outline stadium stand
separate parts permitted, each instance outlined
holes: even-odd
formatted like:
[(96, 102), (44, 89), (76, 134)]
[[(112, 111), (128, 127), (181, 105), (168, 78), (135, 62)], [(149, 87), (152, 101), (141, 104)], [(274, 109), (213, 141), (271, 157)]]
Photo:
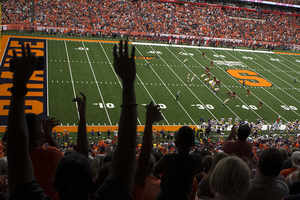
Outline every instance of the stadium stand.
[[(24, 1), (20, 1), (17, 7), (10, 1), (2, 2), (2, 24), (32, 24), (35, 26), (67, 28), (78, 28), (72, 33), (83, 34), (96, 35), (98, 31), (103, 32), (116, 32), (125, 31), (129, 36), (132, 32), (139, 37), (146, 35), (149, 40), (155, 40), (158, 36), (160, 41), (165, 40), (165, 35), (172, 35), (174, 39), (177, 38), (178, 42), (189, 43), (193, 42), (186, 36), (193, 36), (199, 40), (199, 44), (204, 45), (219, 45), (219, 43), (235, 41), (238, 45), (249, 46), (250, 44), (263, 45), (267, 44), (280, 45), (292, 49), (292, 45), (299, 45), (299, 15), (295, 7), (289, 12), (278, 6), (275, 12), (269, 10), (273, 7), (264, 5), (253, 7), (255, 8), (242, 7), (244, 2), (231, 6), (232, 4), (227, 5), (222, 2), (219, 4), (214, 4), (200, 3), (196, 4), (188, 3), (184, 4), (147, 1), (135, 2), (115, 1), (92, 1), (88, 4), (87, 1), (48, 1), (36, 1), (35, 6), (35, 21), (31, 23), (31, 12), (30, 5)], [(55, 33), (61, 30), (54, 29)]]
[[(224, 140), (224, 133), (220, 132), (218, 138), (214, 141), (204, 136), (201, 128), (215, 131), (225, 124), (226, 119), (202, 121), (198, 130), (184, 126), (174, 133), (170, 134), (160, 131), (152, 131), (152, 125), (159, 114), (158, 106), (149, 106), (146, 115), (146, 124), (142, 144), (136, 142), (137, 132), (136, 107), (133, 83), (135, 74), (134, 56), (134, 47), (131, 59), (124, 53), (118, 54), (115, 45), (114, 52), (116, 73), (123, 79), (123, 98), (118, 137), (118, 143), (115, 139), (98, 140), (88, 145), (85, 118), (85, 107), (86, 97), (81, 93), (82, 97), (76, 97), (73, 101), (77, 101), (80, 118), (78, 128), (78, 144), (60, 142), (56, 144), (52, 134), (53, 128), (58, 124), (56, 120), (51, 119), (42, 127), (34, 115), (26, 115), (33, 119), (25, 122), (24, 100), (24, 90), (18, 90), (12, 91), (12, 99), (10, 107), (8, 126), (4, 139), (0, 144), (1, 165), (0, 198), (5, 199), (49, 199), (51, 194), (52, 199), (64, 199), (90, 199), (89, 196), (94, 195), (93, 199), (157, 199), (167, 199), (172, 196), (172, 199), (210, 199), (205, 194), (217, 200), (222, 197), (230, 197), (230, 199), (242, 199), (246, 196), (250, 198), (255, 195), (257, 199), (264, 199), (268, 197), (259, 198), (260, 186), (272, 191), (275, 187), (280, 188), (277, 193), (273, 195), (271, 199), (292, 198), (287, 195), (299, 194), (297, 173), (300, 161), (299, 148), (299, 121), (289, 122), (284, 126), (287, 135), (293, 132), (298, 134), (283, 140), (281, 135), (284, 131), (277, 135), (272, 131), (278, 130), (282, 125), (279, 121), (268, 125), (266, 136), (261, 130), (263, 120), (259, 120), (255, 123), (241, 120), (237, 118), (229, 136)], [(32, 74), (35, 61), (30, 56), (30, 49), (28, 44), (27, 51), (23, 48), (23, 60), (19, 63), (14, 72), (14, 87), (25, 87), (27, 81)], [(210, 178), (203, 179), (209, 182), (212, 193), (205, 193), (201, 183), (202, 178), (206, 176), (203, 160), (208, 155), (212, 156), (215, 166), (208, 173)], [(43, 157), (45, 163), (52, 162), (55, 168), (48, 166), (42, 170), (33, 168), (41, 164), (38, 155)], [(184, 172), (178, 182), (172, 173), (174, 167)], [(46, 194), (47, 190), (42, 190), (41, 187), (49, 187), (54, 179), (53, 189)], [(235, 149), (225, 145), (238, 143), (240, 149)], [(290, 163), (290, 168), (282, 169), (284, 160)], [(47, 174), (50, 178), (46, 180), (35, 178)], [(239, 151), (248, 151), (247, 156), (239, 155)], [(42, 156), (46, 151), (53, 151), (56, 156), (52, 157), (49, 152)], [(185, 170), (190, 164), (194, 166), (192, 170)], [(274, 184), (261, 184), (256, 183), (266, 181)], [(42, 138), (44, 133), (47, 137), (47, 144)], [(220, 152), (229, 152), (229, 157), (225, 154), (219, 155)], [(187, 187), (182, 188), (183, 178)], [(249, 182), (250, 177), (252, 186), (251, 193)], [(156, 134), (156, 140), (153, 140), (152, 134)], [(123, 52), (121, 42), (119, 52)], [(275, 170), (267, 170), (276, 165)], [(293, 187), (290, 191), (286, 183)], [(202, 187), (197, 193), (197, 185)], [(165, 176), (159, 176), (163, 171)], [(241, 136), (242, 131), (246, 133)], [(45, 186), (39, 182), (44, 182)], [(147, 195), (143, 195), (144, 190)]]
[[(29, 45), (22, 48), (23, 57), (16, 68), (13, 78), (13, 87), (18, 89), (13, 91), (9, 115), (8, 129), (0, 145), (0, 199), (50, 199), (39, 184), (35, 174), (34, 161), (30, 154), (31, 148), (52, 149), (60, 153), (55, 163), (56, 169), (43, 169), (42, 173), (50, 172), (54, 183), (53, 187), (61, 200), (68, 199), (156, 199), (157, 194), (159, 199), (182, 199), (186, 200), (219, 198), (242, 199), (250, 194), (257, 195), (256, 199), (266, 199), (266, 197), (259, 198), (259, 194), (254, 190), (250, 190), (250, 183), (255, 186), (255, 182), (267, 180), (278, 185), (285, 190), (271, 199), (292, 199), (288, 195), (296, 195), (300, 193), (298, 176), (290, 177), (287, 171), (295, 174), (299, 171), (300, 159), (299, 153), (300, 127), (299, 121), (288, 122), (280, 134), (273, 134), (283, 126), (279, 121), (273, 124), (268, 124), (266, 130), (262, 129), (262, 120), (253, 123), (237, 119), (234, 127), (217, 120), (202, 121), (198, 131), (183, 127), (177, 132), (160, 137), (160, 132), (152, 131), (152, 125), (159, 114), (157, 107), (147, 109), (143, 144), (136, 144), (137, 113), (133, 83), (135, 78), (134, 49), (130, 59), (127, 54), (127, 42), (123, 51), (122, 42), (120, 42), (119, 54), (114, 46), (115, 69), (123, 83), (122, 110), (119, 126), (118, 144), (115, 139), (99, 140), (88, 145), (85, 118), (85, 96), (75, 98), (80, 116), (78, 131), (78, 144), (68, 142), (55, 144), (46, 143), (40, 138), (44, 132), (48, 133), (49, 141), (54, 141), (50, 133), (56, 123), (50, 123), (48, 127), (41, 127), (38, 120), (26, 124), (25, 113), (24, 94), (20, 88), (25, 86), (33, 72), (35, 59), (31, 57)], [(229, 39), (242, 39), (245, 45), (254, 40), (277, 43), (286, 45), (299, 44), (299, 21), (298, 16), (228, 8), (205, 5), (183, 4), (185, 5), (144, 1), (135, 3), (120, 1), (93, 1), (89, 4), (85, 1), (35, 1), (36, 19), (32, 24), (36, 26), (70, 27), (94, 30), (102, 29), (110, 31), (131, 31), (153, 33), (155, 36), (147, 36), (150, 41), (161, 37), (155, 34), (185, 34), (197, 36), (204, 43), (203, 36)], [(30, 5), (25, 1), (8, 1), (2, 3), (2, 24), (31, 24), (31, 16)], [(234, 139), (238, 128), (247, 126), (251, 129), (250, 135), (242, 141), (251, 155), (236, 157), (237, 153), (231, 151), (229, 155), (223, 154), (225, 141)], [(212, 156), (214, 165), (208, 173), (210, 179), (203, 179), (210, 184), (209, 197), (203, 195), (202, 180), (206, 175), (202, 160), (208, 155)], [(204, 136), (205, 130), (218, 131), (224, 124), (224, 130), (231, 127), (231, 133), (226, 139), (221, 131), (216, 141)], [(172, 168), (183, 171), (184, 185), (173, 175)], [(284, 161), (290, 162), (292, 170), (285, 171), (286, 181), (281, 174)], [(279, 2), (299, 4), (299, 1), (291, 0)], [(272, 185), (265, 185), (271, 192), (277, 188)], [(186, 170), (190, 162), (193, 166), (193, 170)], [(32, 139), (29, 133), (33, 131), (37, 134)], [(151, 197), (143, 195), (144, 191), (151, 194)], [(282, 137), (283, 133), (288, 134), (287, 140)], [(43, 157), (43, 159), (53, 161), (53, 157), (49, 158)], [(155, 134), (156, 140), (152, 141), (152, 134)], [(286, 182), (293, 186), (289, 189)], [(289, 135), (296, 132), (294, 138)], [(161, 175), (166, 169), (171, 171), (165, 173)], [(235, 45), (230, 40), (228, 45)], [(186, 132), (190, 137), (184, 137)], [(276, 169), (271, 168), (276, 164)], [(183, 190), (179, 193), (178, 188)], [(180, 39), (188, 41), (187, 38)]]

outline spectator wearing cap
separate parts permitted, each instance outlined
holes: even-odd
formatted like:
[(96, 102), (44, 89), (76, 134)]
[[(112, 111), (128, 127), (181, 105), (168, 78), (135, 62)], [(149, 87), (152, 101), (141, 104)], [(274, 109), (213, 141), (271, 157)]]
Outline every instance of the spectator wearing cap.
[(292, 164), (294, 168), (295, 166), (296, 170), (295, 170), (286, 176), (285, 181), (285, 182), (287, 185), (291, 185), (292, 183), (296, 181), (300, 181), (299, 175), (300, 169), (300, 151), (297, 151), (292, 154)]
[(275, 179), (279, 174), (283, 164), (283, 158), (282, 154), (278, 149), (274, 148), (268, 148), (262, 152), (259, 158), (258, 165), (256, 171), (255, 177), (251, 181), (251, 189), (247, 195), (245, 200), (280, 200), (284, 197), (289, 195), (289, 188), (283, 181)]
[[(238, 138), (236, 138), (236, 125), (235, 125), (231, 128), (231, 132), (230, 134), (226, 139), (225, 143), (222, 145), (223, 151), (229, 155), (235, 155), (241, 158), (244, 156), (247, 158), (251, 158), (252, 154), (253, 156), (252, 150), (252, 146), (250, 142), (246, 141), (246, 140), (249, 135), (251, 131), (250, 127), (247, 125), (240, 125), (238, 130), (237, 135)], [(233, 139), (235, 141), (230, 141)]]
[[(297, 159), (299, 159), (300, 151), (296, 151), (292, 153), (291, 159), (292, 167), (281, 171), (280, 174), (285, 178), (291, 173), (295, 171), (295, 169), (296, 171), (298, 167), (296, 167), (299, 166), (297, 164), (299, 162)], [(296, 164), (296, 165), (298, 166), (296, 166), (293, 164)]]
[(295, 147), (294, 148), (293, 147), (289, 153), (287, 153), (286, 161), (285, 159), (283, 166), (283, 170), (294, 167), (292, 165), (292, 160), (291, 155), (296, 151), (300, 151), (300, 149)]

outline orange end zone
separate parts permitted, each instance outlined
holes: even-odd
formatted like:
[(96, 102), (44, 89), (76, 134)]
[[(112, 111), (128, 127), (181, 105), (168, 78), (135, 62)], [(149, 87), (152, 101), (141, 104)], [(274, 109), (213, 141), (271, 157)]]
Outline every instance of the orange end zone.
[[(91, 132), (93, 130), (95, 131), (100, 130), (101, 132), (105, 132), (109, 129), (116, 130), (114, 129), (118, 129), (118, 126), (88, 126), (87, 128), (87, 132)], [(159, 130), (163, 129), (166, 131), (174, 131), (178, 130), (181, 126), (171, 126), (165, 125), (163, 126), (155, 125), (154, 124), (153, 129)], [(77, 132), (77, 126), (58, 126), (54, 128), (56, 130), (62, 132), (64, 129), (69, 131), (70, 132)], [(144, 127), (146, 126), (137, 126), (137, 131), (141, 132), (144, 131)], [(5, 126), (0, 126), (0, 133), (4, 133), (6, 128)], [(189, 127), (198, 129), (197, 128), (197, 126), (193, 125), (195, 126), (189, 126)]]

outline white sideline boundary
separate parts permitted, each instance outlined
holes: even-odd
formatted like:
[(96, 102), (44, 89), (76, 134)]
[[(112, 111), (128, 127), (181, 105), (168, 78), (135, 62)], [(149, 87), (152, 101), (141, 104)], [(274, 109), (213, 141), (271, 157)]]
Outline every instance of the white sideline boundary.
[[(285, 130), (286, 129), (286, 125), (284, 125), (282, 124), (280, 128), (277, 130)], [(261, 131), (262, 130), (264, 131), (267, 130), (267, 125), (262, 125)], [(233, 125), (228, 125), (227, 129), (224, 131), (230, 131)], [(201, 128), (199, 127), (201, 126), (197, 125), (198, 128)], [(271, 127), (271, 124), (270, 125)]]
[(191, 48), (198, 49), (206, 49), (217, 50), (234, 51), (250, 52), (255, 53), (263, 53), (274, 54), (274, 52), (270, 51), (251, 50), (243, 49), (235, 49), (229, 48), (211, 47), (200, 46), (182, 45), (174, 45), (154, 43), (146, 43), (136, 42), (132, 42), (132, 44), (137, 45), (141, 45), (156, 46), (160, 46), (177, 47)]

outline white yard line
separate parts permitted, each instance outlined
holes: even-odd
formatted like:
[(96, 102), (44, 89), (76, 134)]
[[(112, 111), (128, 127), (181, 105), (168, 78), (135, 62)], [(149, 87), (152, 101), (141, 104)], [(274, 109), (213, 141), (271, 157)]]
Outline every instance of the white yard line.
[[(213, 93), (211, 89), (209, 89), (209, 87), (205, 84), (203, 84), (203, 83), (199, 77), (197, 75), (196, 77), (199, 81), (200, 79), (200, 81), (213, 95), (223, 104), (224, 101), (219, 98), (215, 93), (214, 91)], [(174, 54), (171, 50), (166, 47), (173, 55), (175, 57), (183, 64), (179, 58), (175, 55)], [(194, 60), (200, 65), (204, 68), (202, 64), (201, 64), (195, 59), (190, 54), (189, 56)], [(185, 68), (189, 70), (191, 73), (195, 74), (197, 73), (195, 73), (184, 64)], [(228, 106), (226, 106), (237, 118), (239, 116), (231, 110)], [(185, 50), (181, 48), (182, 50), (186, 52)]]
[[(174, 95), (167, 86), (166, 84), (160, 77), (152, 67), (151, 68), (156, 75), (160, 80), (165, 87), (167, 89), (174, 99), (176, 99), (176, 97)], [(179, 105), (191, 120), (196, 126), (197, 124), (195, 122), (187, 112), (184, 108), (179, 101), (177, 101)], [(151, 48), (153, 49), (152, 46)], [(159, 57), (161, 58), (160, 55)], [(163, 61), (165, 62), (164, 59)], [(137, 47), (136, 48), (137, 50)]]
[[(101, 43), (99, 42), (100, 47), (101, 45), (102, 50), (104, 53), (108, 61), (110, 66), (111, 66), (112, 71), (114, 72), (115, 76), (116, 77), (121, 88), (123, 89), (123, 87), (120, 80), (119, 80), (118, 76), (115, 71), (113, 66), (108, 57)], [(139, 124), (142, 125), (138, 117), (137, 119)]]
[[(238, 95), (235, 96), (245, 105), (255, 114), (260, 118), (262, 119), (264, 117), (262, 117), (253, 109), (240, 98), (239, 97)], [(226, 72), (225, 71), (225, 70), (220, 67), (219, 66), (219, 65), (216, 64), (216, 66), (218, 66), (219, 70), (220, 69), (231, 78), (236, 82), (240, 84), (240, 83)], [(224, 87), (230, 91), (232, 90), (230, 89), (225, 85), (223, 83)], [(209, 60), (213, 60), (209, 58), (208, 58), (207, 54), (206, 56)], [(212, 49), (211, 51), (216, 54)], [(221, 59), (225, 60), (224, 58)]]
[(110, 125), (112, 125), (111, 120), (106, 107), (105, 102), (102, 95), (98, 82), (96, 77), (92, 66), (87, 52), (84, 42), (82, 40), (82, 43), (84, 47), (85, 51), (88, 61), (89, 64), (94, 78), (95, 82), (97, 86), (98, 91), (102, 101), (103, 105), (104, 108), (107, 115), (107, 117), (109, 121)]
[[(268, 70), (258, 63), (253, 60), (250, 61), (254, 62), (262, 68), (269, 72), (270, 73), (275, 76), (283, 82), (287, 84), (288, 85), (290, 85), (293, 89), (294, 87), (296, 91), (297, 90), (299, 93), (300, 91), (300, 90), (297, 89), (299, 88), (296, 88), (288, 83), (288, 82), (285, 81), (278, 76), (271, 72), (271, 70)], [(257, 57), (263, 60), (265, 60), (259, 57), (259, 56), (255, 55)], [(239, 53), (241, 54), (240, 51)], [(244, 55), (243, 53), (242, 55)]]
[[(276, 54), (276, 56), (278, 56), (283, 59), (291, 63), (299, 68), (300, 68), (300, 66), (293, 62), (280, 55), (281, 54)], [(297, 70), (293, 69), (291, 69), (293, 71), (294, 71), (294, 72), (299, 74), (299, 72)], [(291, 57), (294, 59), (296, 58)], [(285, 63), (284, 65), (286, 66)], [(291, 56), (290, 54), (289, 56)], [(288, 68), (290, 69), (289, 67)]]
[[(278, 113), (274, 110), (267, 104), (264, 102), (265, 105), (275, 113), (277, 114), (275, 115), (279, 115), (279, 113)], [(225, 53), (227, 53), (234, 58), (242, 63), (241, 61), (234, 56), (227, 52)], [(280, 102), (284, 104), (285, 106), (285, 104), (273, 95), (271, 94), (272, 96)], [(270, 94), (266, 89), (262, 87), (262, 89)], [(258, 65), (262, 67), (263, 69), (263, 67), (253, 60), (252, 61), (254, 62)], [(289, 121), (287, 120), (280, 115), (282, 118), (283, 119), (286, 121)], [(293, 109), (292, 111), (298, 115), (300, 114), (296, 113)], [(244, 65), (251, 69), (251, 68), (243, 63)], [(256, 95), (252, 94), (258, 99), (259, 99)], [(264, 76), (259, 75), (262, 77)], [(284, 92), (286, 91), (281, 90)]]
[[(73, 77), (72, 75), (72, 71), (71, 69), (69, 57), (67, 47), (66, 42), (64, 39), (65, 48), (67, 57), (67, 61), (69, 68), (69, 69), (71, 80), (73, 90), (74, 98), (76, 98), (76, 94), (75, 90)], [(78, 105), (76, 101), (76, 108), (78, 116), (78, 120), (80, 118), (78, 109)]]
[[(191, 48), (198, 49), (209, 49), (218, 50), (233, 51), (233, 49), (231, 48), (222, 48), (210, 47), (200, 46), (184, 45), (172, 45), (155, 43), (148, 43), (136, 42), (132, 42), (133, 45), (138, 45), (155, 46), (160, 46), (177, 47)], [(234, 49), (234, 51), (252, 52), (263, 53), (274, 54), (274, 52), (266, 51), (256, 51), (244, 49)]]
[[(159, 54), (156, 53), (156, 55), (160, 57), (160, 58), (173, 73), (182, 83), (192, 94), (201, 104), (214, 118), (215, 119), (217, 119), (213, 114), (202, 102), (191, 90), (185, 83), (172, 69)], [(181, 106), (184, 111), (194, 123), (196, 126), (196, 124), (189, 114), (187, 112), (180, 103), (178, 100), (178, 104)], [(170, 92), (174, 98), (176, 97)], [(154, 50), (151, 46), (150, 47)]]
[(48, 64), (49, 60), (48, 57), (49, 59), (48, 54), (48, 40), (46, 40), (46, 60), (47, 58), (46, 66), (46, 70), (45, 70), (47, 74), (46, 89), (47, 87), (46, 91), (47, 95), (47, 103), (46, 101), (47, 105), (47, 117), (50, 116), (49, 109), (49, 86), (48, 82), (49, 82), (48, 76), (49, 78), (48, 74), (49, 76)]
[[(142, 81), (138, 75), (137, 73), (136, 75), (137, 77), (141, 83), (141, 84), (144, 88), (150, 97), (152, 101), (153, 101), (155, 105), (157, 104), (148, 90), (145, 85)], [(168, 121), (164, 115), (162, 111), (161, 113), (164, 119), (167, 123), (169, 125), (170, 125)], [(143, 56), (141, 52), (139, 51), (137, 47), (135, 49), (139, 52), (141, 56)], [(150, 68), (154, 71), (151, 65)], [(147, 63), (146, 59), (143, 60)], [(166, 85), (163, 83), (162, 81), (163, 85)], [(158, 76), (156, 73), (155, 74)]]
[[(268, 70), (258, 63), (253, 60), (250, 61), (254, 62), (257, 66), (259, 66), (265, 70), (266, 71), (277, 77), (277, 78), (281, 80), (289, 85), (291, 85), (286, 82), (286, 81), (283, 80), (279, 77), (275, 75), (275, 74), (270, 71), (272, 70)], [(272, 85), (275, 86), (283, 92), (292, 98), (299, 103), (300, 103), (300, 101), (299, 101), (294, 97), (292, 96), (288, 93), (283, 90), (278, 86), (274, 84)], [(292, 87), (295, 90), (299, 91), (298, 88)], [(238, 60), (237, 58), (230, 54), (228, 55), (230, 55), (236, 59)], [(267, 80), (265, 77), (260, 74), (260, 76), (266, 79)], [(249, 68), (253, 70), (254, 71), (253, 69), (247, 66)], [(243, 53), (242, 55), (244, 55)]]
[[(294, 78), (294, 77), (290, 75), (281, 69), (269, 62), (264, 59), (259, 57), (260, 56), (255, 55), (258, 57), (269, 64), (276, 68), (277, 70), (282, 72), (283, 73), (292, 78), (291, 80), (295, 79)], [(280, 63), (295, 73), (299, 73), (297, 71), (290, 68), (283, 63), (279, 61)]]

